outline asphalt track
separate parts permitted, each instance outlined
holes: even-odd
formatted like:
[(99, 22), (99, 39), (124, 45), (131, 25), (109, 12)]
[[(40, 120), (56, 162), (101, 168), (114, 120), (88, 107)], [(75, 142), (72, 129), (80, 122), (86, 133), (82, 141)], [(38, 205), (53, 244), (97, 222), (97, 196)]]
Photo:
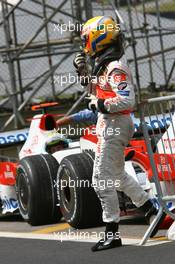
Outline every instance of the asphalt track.
[[(123, 239), (123, 247), (99, 252), (91, 252), (90, 247), (99, 239), (91, 236), (94, 232), (99, 233), (105, 229), (101, 227), (91, 229), (81, 230), (76, 230), (72, 228), (66, 223), (61, 223), (47, 226), (31, 227), (18, 216), (0, 218), (0, 263), (5, 264), (13, 263), (14, 264), (56, 264), (54, 263), (73, 264), (82, 263), (89, 264), (97, 263), (104, 264), (109, 263), (126, 264), (130, 263), (135, 264), (166, 264), (175, 263), (175, 242), (168, 241), (165, 236), (166, 231), (160, 231), (155, 239), (150, 239), (145, 246), (139, 246), (139, 243), (148, 226), (145, 224), (143, 219), (133, 219), (122, 221), (120, 228), (121, 235)], [(88, 233), (90, 237), (80, 237), (80, 231)]]
[(47, 264), (59, 264), (57, 263), (72, 264), (82, 263), (87, 264), (108, 263), (129, 264), (133, 263), (152, 264), (161, 264), (165, 263), (170, 264), (174, 264), (175, 252), (174, 253), (175, 243), (171, 243), (171, 247), (169, 243), (168, 243), (150, 247), (128, 246), (124, 246), (120, 248), (111, 249), (106, 251), (96, 252), (91, 252), (90, 247), (92, 243), (77, 242), (73, 242), (63, 241), (65, 242), (55, 241), (34, 240), (28, 239), (0, 238), (0, 260), (2, 264), (8, 264), (12, 263), (19, 264), (34, 264), (38, 263)]

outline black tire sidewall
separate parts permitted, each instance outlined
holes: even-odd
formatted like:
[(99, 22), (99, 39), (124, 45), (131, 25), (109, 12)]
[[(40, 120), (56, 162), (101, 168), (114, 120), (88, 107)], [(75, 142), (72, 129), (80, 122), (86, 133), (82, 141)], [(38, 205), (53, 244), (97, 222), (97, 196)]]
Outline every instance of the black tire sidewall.
[[(22, 217), (32, 225), (39, 225), (52, 223), (60, 220), (61, 215), (57, 206), (57, 201), (56, 188), (54, 188), (54, 178), (56, 178), (58, 167), (59, 165), (55, 159), (55, 158), (48, 154), (39, 155), (31, 156), (25, 158), (20, 161), (17, 170), (17, 176), (16, 182), (17, 196), (19, 204), (19, 209)], [(25, 177), (26, 183), (28, 184), (29, 198), (28, 196), (27, 210), (23, 209), (20, 203), (19, 190), (20, 186), (18, 186), (20, 180), (18, 177)], [(58, 214), (56, 213), (58, 209)], [(20, 171), (22, 174), (21, 176)]]
[[(58, 184), (58, 198), (60, 201), (60, 208), (65, 219), (70, 225), (76, 228), (82, 228), (96, 226), (102, 223), (101, 215), (102, 216), (101, 204), (95, 192), (93, 187), (91, 185), (92, 181), (93, 165), (93, 160), (91, 156), (85, 153), (81, 153), (72, 155), (71, 155), (63, 159), (60, 165), (58, 172), (57, 180)], [(64, 197), (62, 197), (62, 192), (60, 182), (63, 177), (64, 172), (65, 168), (69, 171), (69, 174), (72, 180), (75, 181), (75, 188), (73, 188), (74, 199), (73, 206), (69, 212), (65, 211), (64, 201)], [(88, 186), (85, 182), (85, 187), (77, 187), (77, 181), (79, 183), (80, 180), (88, 181)]]
[[(29, 221), (30, 210), (30, 206), (31, 202), (30, 197), (32, 196), (31, 193), (32, 193), (31, 190), (31, 184), (29, 178), (27, 177), (27, 173), (24, 167), (25, 166), (19, 165), (18, 168), (18, 175), (16, 181), (16, 189), (17, 197), (19, 208), (20, 213), (22, 216), (24, 220)], [(28, 196), (28, 200), (27, 209), (25, 210), (22, 205), (21, 207), (21, 202), (20, 202), (21, 200), (19, 192), (19, 181), (21, 180), (20, 177), (24, 177), (25, 179), (26, 184), (27, 182)]]
[[(77, 206), (77, 202), (75, 201), (79, 201), (79, 205), (81, 208), (80, 203), (81, 203), (80, 199), (80, 195), (76, 188), (72, 188), (73, 192), (73, 206), (69, 212), (66, 212), (65, 207), (65, 199), (63, 196), (63, 192), (61, 189), (61, 180), (63, 180), (63, 175), (65, 167), (67, 167), (67, 163), (62, 163), (62, 165), (60, 165), (58, 172), (59, 176), (58, 187), (59, 188), (58, 191), (59, 193), (58, 198), (60, 202), (60, 208), (62, 213), (64, 217), (67, 222), (72, 224), (73, 225), (76, 220), (74, 219), (78, 219), (80, 217), (79, 214), (80, 210), (78, 210)], [(77, 178), (75, 177), (75, 173), (72, 173), (72, 171), (68, 171), (71, 173), (71, 180), (75, 180), (76, 183)]]

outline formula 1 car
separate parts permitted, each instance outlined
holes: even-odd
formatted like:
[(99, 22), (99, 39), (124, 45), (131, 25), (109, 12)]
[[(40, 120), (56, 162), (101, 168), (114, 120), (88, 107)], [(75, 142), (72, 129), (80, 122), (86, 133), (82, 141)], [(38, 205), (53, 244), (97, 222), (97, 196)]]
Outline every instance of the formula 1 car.
[[(7, 182), (7, 176), (6, 169), (1, 169), (0, 180), (0, 195), (3, 206), (3, 213), (14, 212), (9, 202), (16, 205), (15, 209), (19, 208), (20, 213), (25, 220), (32, 225), (40, 225), (57, 222), (63, 217), (72, 227), (79, 228), (101, 225), (101, 206), (92, 186), (91, 185), (92, 172), (93, 168), (94, 152), (97, 140), (96, 135), (94, 135), (94, 127), (90, 127), (80, 139), (79, 141), (72, 142), (62, 135), (57, 133), (55, 121), (53, 115), (44, 113), (34, 116), (31, 123), (28, 137), (19, 154), (19, 161), (15, 163), (11, 164), (13, 172), (13, 181)], [(133, 138), (125, 151), (125, 157), (126, 161), (125, 166), (126, 171), (134, 177), (149, 194), (151, 199), (156, 202), (156, 192), (154, 184), (151, 179), (152, 173), (144, 140)], [(121, 216), (131, 216), (141, 214), (133, 204), (129, 198), (121, 192), (118, 192), (121, 211)], [(4, 185), (5, 185), (11, 190), (3, 189)], [(80, 183), (88, 184), (84, 186), (77, 185)], [(40, 107), (45, 109), (46, 105)]]

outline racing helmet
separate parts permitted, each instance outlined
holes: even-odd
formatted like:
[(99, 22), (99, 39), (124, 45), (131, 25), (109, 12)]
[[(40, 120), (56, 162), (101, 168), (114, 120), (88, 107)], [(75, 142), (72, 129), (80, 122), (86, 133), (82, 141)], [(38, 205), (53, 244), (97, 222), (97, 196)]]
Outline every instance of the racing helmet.
[(47, 139), (46, 144), (46, 152), (51, 154), (57, 151), (59, 151), (69, 147), (69, 142), (70, 142), (67, 138), (62, 135), (58, 133), (56, 134), (58, 135), (51, 136), (51, 137)]
[(84, 53), (92, 57), (94, 56), (101, 51), (102, 51), (115, 42), (120, 34), (120, 24), (113, 19), (112, 17), (108, 16), (99, 16), (92, 18), (85, 23), (82, 29), (81, 34), (82, 46)]

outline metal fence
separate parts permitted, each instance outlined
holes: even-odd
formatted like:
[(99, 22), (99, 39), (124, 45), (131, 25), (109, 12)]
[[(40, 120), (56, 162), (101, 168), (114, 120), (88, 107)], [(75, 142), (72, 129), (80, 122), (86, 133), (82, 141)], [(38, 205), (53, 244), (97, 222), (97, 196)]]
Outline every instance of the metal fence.
[[(150, 226), (142, 240), (141, 244), (145, 243), (149, 237), (156, 224), (159, 220), (163, 212), (169, 215), (175, 220), (175, 214), (173, 214), (172, 210), (175, 206), (175, 107), (175, 95), (169, 96), (160, 97), (149, 99), (142, 103), (140, 105), (141, 122), (148, 153), (147, 154), (150, 161), (150, 168), (152, 169), (149, 180), (155, 182), (156, 191), (156, 195), (160, 206), (158, 214)], [(152, 123), (153, 119), (156, 127), (154, 129), (148, 125), (148, 122)]]

